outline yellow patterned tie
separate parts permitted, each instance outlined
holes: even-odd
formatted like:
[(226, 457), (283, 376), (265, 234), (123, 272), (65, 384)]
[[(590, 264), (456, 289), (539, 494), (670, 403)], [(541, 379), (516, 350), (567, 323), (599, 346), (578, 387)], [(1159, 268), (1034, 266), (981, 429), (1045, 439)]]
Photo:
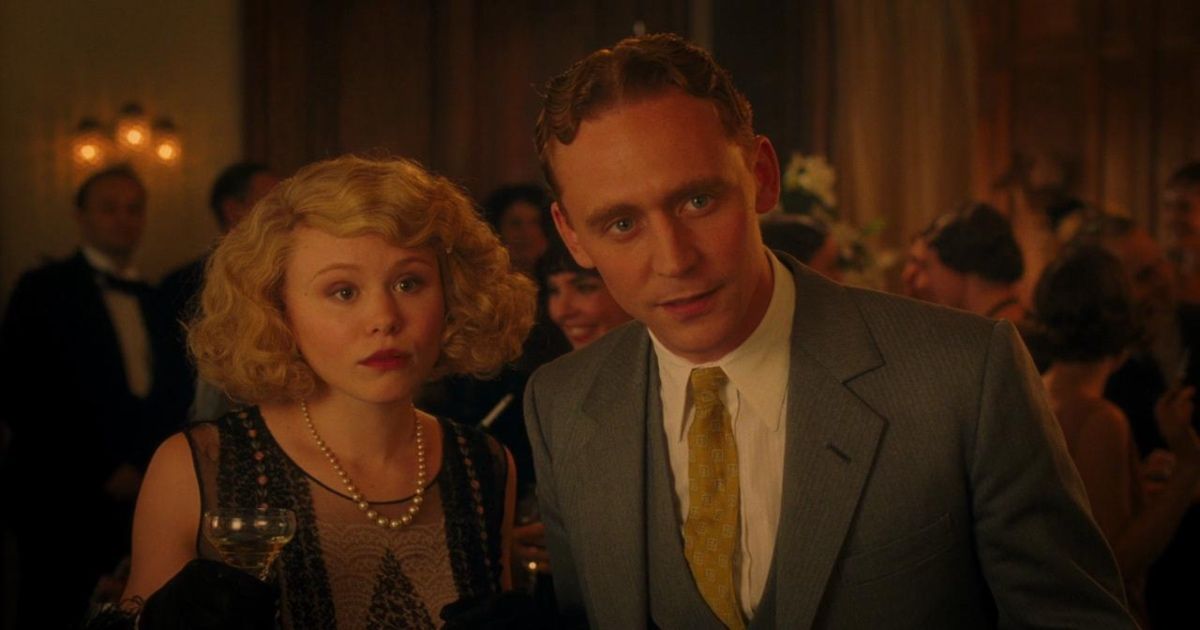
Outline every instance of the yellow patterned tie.
[(719, 367), (693, 369), (689, 378), (696, 413), (688, 432), (689, 509), (684, 526), (685, 555), (701, 595), (713, 611), (728, 628), (740, 630), (745, 628), (734, 578), (733, 561), (739, 538), (739, 497), (738, 460), (730, 415), (720, 399), (720, 390), (729, 379)]

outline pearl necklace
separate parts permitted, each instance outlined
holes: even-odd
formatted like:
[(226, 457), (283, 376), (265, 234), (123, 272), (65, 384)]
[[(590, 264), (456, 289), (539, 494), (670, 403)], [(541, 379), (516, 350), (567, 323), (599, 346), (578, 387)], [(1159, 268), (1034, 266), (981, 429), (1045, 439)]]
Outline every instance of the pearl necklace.
[(390, 519), (371, 508), (370, 504), (361, 493), (340, 464), (337, 458), (317, 432), (310, 417), (306, 401), (301, 399), (300, 406), (308, 429), (322, 453), (330, 463), (352, 499), (369, 520), (381, 527), (395, 529), (411, 524), (421, 508), (425, 486), (426, 470), (425, 447), (421, 419), (414, 414), (414, 432), (417, 455), (417, 473), (416, 486), (408, 512), (397, 519)]

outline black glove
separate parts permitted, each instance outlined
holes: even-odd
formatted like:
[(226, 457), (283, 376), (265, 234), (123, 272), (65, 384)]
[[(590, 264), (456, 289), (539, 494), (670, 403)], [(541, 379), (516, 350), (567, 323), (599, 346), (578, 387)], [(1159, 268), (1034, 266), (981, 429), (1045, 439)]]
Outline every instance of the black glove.
[(243, 571), (222, 563), (205, 559), (193, 559), (160, 589), (147, 599), (142, 610), (139, 626), (140, 630), (202, 630), (213, 629), (246, 630), (270, 629), (275, 627), (279, 596), (277, 587), (264, 583)]
[(533, 630), (548, 630), (551, 626), (550, 621), (537, 607), (533, 599), (527, 593), (512, 591), (459, 600), (444, 607), (440, 614), (441, 619), (445, 622), (444, 630), (505, 630), (510, 629)]

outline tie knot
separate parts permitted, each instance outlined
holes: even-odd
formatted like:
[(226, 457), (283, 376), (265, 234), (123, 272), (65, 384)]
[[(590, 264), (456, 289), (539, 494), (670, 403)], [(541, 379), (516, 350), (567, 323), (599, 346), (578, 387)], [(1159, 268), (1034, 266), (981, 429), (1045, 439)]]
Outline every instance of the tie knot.
[(702, 395), (719, 395), (721, 389), (729, 379), (720, 367), (712, 366), (714, 367), (697, 368), (693, 369), (690, 374), (690, 382), (694, 395), (698, 397)]
[(142, 281), (124, 279), (107, 272), (99, 271), (97, 274), (100, 286), (105, 289), (112, 290), (136, 296), (145, 294), (151, 291), (150, 285)]

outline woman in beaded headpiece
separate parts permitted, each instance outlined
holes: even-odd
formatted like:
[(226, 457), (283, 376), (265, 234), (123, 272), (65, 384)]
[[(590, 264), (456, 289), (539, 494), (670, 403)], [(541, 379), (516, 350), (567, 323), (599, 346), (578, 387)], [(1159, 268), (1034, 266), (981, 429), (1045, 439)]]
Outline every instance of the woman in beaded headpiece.
[[(213, 583), (243, 581), (233, 597), (268, 599), (283, 628), (434, 627), (450, 602), (486, 599), (508, 583), (508, 531), (514, 491), (514, 469), (503, 447), (477, 431), (429, 416), (413, 407), (413, 395), (426, 380), (447, 374), (488, 374), (516, 357), (535, 315), (534, 285), (511, 269), (508, 254), (459, 188), (409, 161), (344, 157), (307, 166), (259, 202), (245, 221), (218, 245), (208, 265), (199, 316), (189, 327), (189, 344), (202, 377), (252, 405), (212, 422), (193, 425), (164, 443), (151, 462), (137, 507), (128, 598), (149, 598), (143, 615), (153, 615), (158, 599), (177, 609), (213, 604), (194, 595)], [(264, 585), (221, 564), (221, 555), (200, 532), (204, 512), (229, 507), (290, 509), (297, 517), (296, 533), (271, 568)]]

